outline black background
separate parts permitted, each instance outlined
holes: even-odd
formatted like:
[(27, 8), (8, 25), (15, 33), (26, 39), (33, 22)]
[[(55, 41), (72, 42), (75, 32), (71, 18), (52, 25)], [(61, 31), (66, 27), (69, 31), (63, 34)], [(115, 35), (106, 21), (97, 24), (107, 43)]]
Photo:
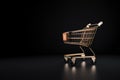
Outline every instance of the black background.
[[(11, 56), (20, 56), (49, 55), (62, 55), (68, 53), (79, 52), (80, 50), (78, 46), (68, 45), (64, 44), (62, 40), (62, 33), (66, 31), (81, 29), (87, 25), (89, 23), (98, 23), (99, 21), (103, 21), (104, 23), (98, 30), (92, 45), (93, 49), (96, 53), (97, 55), (102, 54), (113, 54), (114, 51), (117, 56), (119, 53), (119, 5), (117, 5), (118, 2), (103, 0), (93, 0), (89, 1), (85, 0), (80, 0), (78, 1), (40, 1), (34, 2), (36, 1), (22, 2), (17, 2), (12, 10), (10, 9), (9, 13), (13, 14), (8, 16), (12, 17), (13, 18), (8, 20), (12, 23), (10, 26), (14, 26), (14, 28), (10, 29), (10, 33), (14, 33), (10, 35), (6, 42), (7, 42), (7, 46), (6, 50), (11, 52), (9, 55), (9, 53), (6, 55)], [(9, 31), (8, 34), (9, 36)]]
[[(66, 76), (64, 74), (64, 66), (67, 64), (64, 64), (64, 59), (63, 55), (66, 54), (70, 53), (81, 52), (78, 46), (68, 45), (63, 43), (62, 38), (62, 33), (66, 31), (70, 31), (74, 30), (81, 29), (87, 25), (89, 23), (98, 23), (99, 21), (103, 21), (103, 25), (99, 28), (96, 34), (95, 38), (91, 47), (92, 47), (95, 52), (97, 57), (96, 70), (97, 73), (96, 80), (111, 80), (115, 79), (119, 80), (120, 76), (119, 75), (120, 72), (119, 67), (120, 67), (119, 60), (120, 62), (119, 56), (120, 50), (119, 52), (120, 46), (119, 48), (120, 43), (119, 34), (120, 25), (119, 18), (119, 2), (110, 0), (93, 0), (63, 1), (52, 1), (48, 0), (50, 1), (24, 1), (8, 2), (6, 1), (4, 6), (1, 8), (5, 10), (0, 12), (4, 14), (5, 15), (1, 15), (4, 19), (1, 18), (2, 21), (5, 21), (1, 27), (1, 33), (2, 31), (1, 38), (1, 44), (0, 68), (0, 79), (7, 80), (13, 79), (18, 80), (28, 80), (26, 79), (33, 80), (49, 80), (47, 79), (54, 80), (66, 80)], [(79, 64), (75, 66), (78, 72), (79, 72), (79, 68), (81, 68), (80, 63), (80, 64)], [(92, 65), (86, 61), (88, 63), (86, 67), (87, 71), (87, 67), (91, 67), (95, 65)], [(78, 79), (79, 79), (83, 76), (78, 73)], [(68, 76), (69, 79), (72, 76)], [(88, 78), (86, 75), (84, 78)], [(70, 70), (73, 68), (70, 65), (71, 69)]]

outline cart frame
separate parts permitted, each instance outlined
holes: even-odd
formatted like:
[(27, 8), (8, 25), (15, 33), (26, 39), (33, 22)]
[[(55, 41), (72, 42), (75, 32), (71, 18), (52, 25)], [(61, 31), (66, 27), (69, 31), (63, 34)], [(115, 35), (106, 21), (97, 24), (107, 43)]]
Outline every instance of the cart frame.
[[(92, 43), (95, 36), (96, 32), (99, 26), (100, 27), (103, 23), (101, 20), (99, 23), (95, 24), (90, 24), (90, 22), (87, 26), (80, 30), (68, 31), (63, 33), (63, 40), (65, 44), (79, 45), (82, 52), (82, 53), (67, 54), (64, 55), (64, 58), (65, 62), (68, 62), (69, 58), (72, 62), (72, 65), (76, 65), (75, 64), (76, 59), (79, 59), (77, 58), (82, 59), (90, 58), (91, 59), (93, 64), (95, 64), (96, 60), (96, 57), (94, 52), (91, 47), (90, 47)], [(93, 56), (86, 56), (85, 54), (85, 50), (81, 47), (86, 47), (91, 51), (92, 55)]]

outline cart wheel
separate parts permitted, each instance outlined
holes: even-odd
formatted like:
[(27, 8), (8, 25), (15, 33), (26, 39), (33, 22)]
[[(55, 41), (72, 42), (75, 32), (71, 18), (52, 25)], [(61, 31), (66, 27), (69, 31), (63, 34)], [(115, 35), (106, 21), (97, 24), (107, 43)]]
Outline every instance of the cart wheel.
[(82, 56), (81, 60), (84, 61), (87, 59), (83, 57)]
[(68, 61), (68, 57), (64, 56), (64, 62), (67, 63)]
[(93, 65), (97, 64), (96, 63), (96, 57), (93, 57), (91, 62), (92, 62)]
[(74, 66), (75, 66), (76, 62), (76, 58), (74, 57), (72, 57), (71, 60), (71, 65)]
[(85, 61), (85, 54), (82, 54), (81, 56), (83, 61)]
[(96, 63), (96, 61), (93, 62), (92, 60), (92, 65), (95, 65)]

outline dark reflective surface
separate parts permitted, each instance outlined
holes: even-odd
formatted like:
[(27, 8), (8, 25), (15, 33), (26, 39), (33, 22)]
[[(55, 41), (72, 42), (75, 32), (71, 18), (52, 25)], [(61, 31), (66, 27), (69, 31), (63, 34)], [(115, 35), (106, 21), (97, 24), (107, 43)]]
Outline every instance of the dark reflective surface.
[(36, 57), (28, 57), (10, 58), (1, 58), (0, 61), (0, 79), (3, 80), (11, 80), (9, 79), (16, 80), (51, 80), (119, 80), (120, 76), (120, 60), (119, 56), (97, 56), (97, 61), (96, 65), (94, 65), (90, 64), (89, 59), (88, 61), (84, 61), (78, 62), (79, 63), (75, 66), (71, 66), (71, 65), (67, 63), (65, 65), (63, 58), (63, 56), (41, 56), (43, 57), (38, 56)]
[(97, 65), (87, 65), (85, 61), (81, 62), (81, 65), (78, 66), (80, 67), (76, 66), (74, 66), (70, 67), (68, 63), (65, 64), (64, 71), (64, 80), (67, 80), (65, 79), (70, 80), (97, 80), (96, 66)]

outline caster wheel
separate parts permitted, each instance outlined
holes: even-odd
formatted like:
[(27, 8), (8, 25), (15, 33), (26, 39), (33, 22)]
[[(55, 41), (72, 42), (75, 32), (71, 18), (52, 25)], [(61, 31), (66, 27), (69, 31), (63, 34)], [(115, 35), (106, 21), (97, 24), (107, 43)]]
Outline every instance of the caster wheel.
[(93, 60), (91, 62), (93, 65), (96, 64), (96, 57), (95, 56), (91, 58)]
[(85, 58), (82, 58), (82, 61), (85, 61)]
[(76, 64), (76, 58), (72, 57), (71, 60), (71, 66), (75, 66)]
[(67, 63), (71, 60), (71, 57), (64, 56), (64, 62)]
[(67, 63), (68, 63), (68, 57), (64, 57), (64, 62)]
[(91, 64), (94, 65), (96, 64), (96, 59), (94, 62), (92, 59)]

